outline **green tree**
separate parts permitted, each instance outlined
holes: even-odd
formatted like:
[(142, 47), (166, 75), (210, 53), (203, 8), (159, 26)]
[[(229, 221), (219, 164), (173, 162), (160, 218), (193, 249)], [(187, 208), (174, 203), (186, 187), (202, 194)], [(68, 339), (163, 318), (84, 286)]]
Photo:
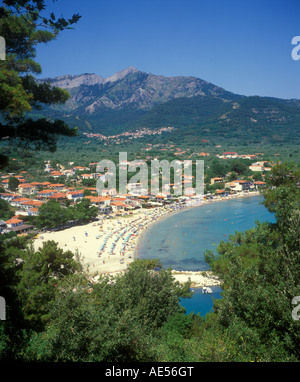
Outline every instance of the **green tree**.
[(262, 173), (260, 172), (254, 172), (253, 175), (253, 180), (256, 181), (263, 181)]
[[(116, 279), (115, 286), (110, 289), (111, 294), (106, 293), (107, 297), (111, 299), (121, 310), (128, 309), (132, 310), (136, 318), (150, 328), (156, 329), (161, 327), (168, 319), (171, 315), (184, 310), (179, 303), (181, 297), (187, 297), (191, 296), (190, 287), (190, 283), (186, 283), (183, 287), (175, 281), (171, 273), (171, 269), (166, 270), (162, 269), (158, 271), (153, 270), (157, 267), (156, 262), (152, 264), (147, 261), (137, 260), (128, 266), (127, 272), (123, 276)], [(155, 268), (150, 269), (153, 265)]]
[(299, 328), (299, 322), (292, 319), (292, 298), (300, 294), (300, 262), (299, 257), (300, 239), (300, 197), (297, 185), (298, 181), (298, 169), (290, 165), (283, 165), (283, 167), (275, 168), (270, 175), (269, 184), (274, 186), (264, 192), (266, 204), (271, 211), (275, 212), (276, 224), (257, 223), (256, 227), (244, 233), (237, 233), (229, 238), (228, 243), (221, 242), (218, 247), (219, 257), (213, 258), (208, 252), (207, 257), (213, 269), (223, 281), (223, 298), (215, 302), (215, 310), (218, 322), (225, 333), (229, 333), (234, 342), (239, 354), (238, 359), (245, 361), (294, 361), (300, 359), (299, 346), (300, 341)]
[(51, 319), (44, 332), (33, 335), (26, 353), (26, 359), (33, 361), (40, 360), (44, 361), (95, 362), (153, 361), (155, 353), (154, 341), (151, 335), (131, 314), (130, 310), (118, 311), (112, 301), (103, 306), (98, 296), (91, 292), (86, 278), (81, 275), (75, 275), (64, 280), (56, 290), (56, 297), (51, 306)]
[[(22, 310), (22, 302), (17, 294), (16, 289), (19, 280), (18, 279), (16, 272), (15, 264), (11, 261), (11, 257), (7, 251), (7, 245), (4, 241), (0, 241), (0, 296), (4, 297), (6, 304), (6, 320), (0, 320), (0, 361), (10, 361), (22, 359), (22, 353), (26, 340), (27, 325)], [(14, 247), (14, 257), (18, 251), (18, 250)], [(5, 235), (1, 235), (2, 238)]]
[(72, 220), (77, 220), (83, 223), (86, 223), (97, 217), (98, 211), (98, 210), (96, 206), (92, 206), (90, 200), (88, 199), (82, 199), (82, 200), (78, 202), (73, 206), (68, 207), (69, 212), (71, 217), (72, 217)]
[(276, 187), (287, 186), (292, 186), (296, 184), (299, 182), (300, 176), (300, 170), (298, 166), (294, 163), (292, 162), (286, 162), (272, 167), (270, 172), (268, 173), (266, 177), (267, 185), (270, 186)]
[(226, 167), (221, 161), (217, 159), (213, 159), (213, 160), (208, 171), (210, 177), (223, 177), (225, 176), (227, 172), (227, 168)]
[(299, 208), (300, 190), (298, 186), (300, 181), (300, 169), (293, 163), (283, 163), (272, 168), (266, 180), (268, 188), (263, 192), (264, 198), (264, 204), (269, 211), (275, 213), (277, 224), (280, 224), (282, 230), (288, 228), (287, 222), (290, 217), (290, 215), (295, 209)]
[(36, 223), (37, 227), (42, 228), (52, 229), (58, 226), (65, 225), (69, 220), (70, 215), (67, 209), (62, 207), (58, 202), (54, 200), (50, 200), (42, 205), (39, 209), (39, 214), (36, 219)]
[(12, 191), (15, 191), (18, 187), (20, 183), (18, 179), (14, 177), (10, 177), (9, 180), (8, 184), (8, 188)]
[(245, 174), (247, 172), (248, 168), (242, 161), (238, 159), (234, 159), (230, 164), (230, 170), (241, 175)]
[(225, 183), (215, 183), (211, 185), (206, 185), (206, 189), (207, 191), (212, 193), (216, 191), (217, 190), (219, 190), (224, 189), (225, 185)]
[(82, 266), (78, 258), (70, 251), (64, 251), (58, 247), (58, 244), (53, 241), (43, 242), (43, 246), (36, 251), (31, 246), (23, 253), (22, 258), (23, 261), (18, 273), (20, 280), (17, 287), (18, 294), (23, 303), (22, 306), (25, 318), (29, 321), (34, 329), (38, 331), (42, 329), (49, 318), (48, 305), (54, 298), (55, 290), (59, 280), (78, 271), (82, 270)]
[(7, 220), (13, 216), (14, 214), (14, 213), (11, 208), (10, 205), (6, 200), (0, 199), (0, 219)]
[(237, 175), (235, 171), (232, 171), (228, 178), (228, 181), (232, 181), (237, 179)]
[(179, 302), (180, 296), (190, 295), (189, 284), (182, 286), (175, 282), (169, 270), (154, 271), (152, 267), (158, 263), (138, 260), (132, 263), (127, 272), (112, 279), (108, 277), (103, 278), (93, 286), (89, 285), (87, 279), (81, 275), (75, 275), (63, 280), (56, 289), (56, 296), (50, 312), (51, 318), (44, 332), (34, 336), (26, 353), (29, 360), (36, 360), (36, 355), (43, 361), (98, 361), (113, 362), (136, 361), (159, 361), (159, 345), (160, 329), (172, 315), (184, 311)]
[(84, 198), (86, 196), (91, 196), (92, 194), (91, 190), (87, 189), (85, 189), (83, 193)]
[(85, 179), (83, 180), (82, 181), (82, 185), (86, 187), (95, 187), (96, 185), (96, 179)]
[[(37, 150), (42, 149), (55, 150), (57, 140), (59, 135), (72, 136), (76, 135), (76, 130), (69, 128), (62, 120), (34, 119), (25, 117), (26, 113), (30, 112), (34, 109), (40, 109), (42, 105), (47, 105), (59, 103), (64, 103), (70, 95), (65, 91), (56, 87), (52, 87), (47, 83), (40, 83), (33, 76), (41, 73), (41, 67), (34, 59), (36, 55), (36, 49), (37, 45), (48, 42), (55, 39), (61, 31), (78, 22), (80, 15), (74, 14), (71, 19), (57, 18), (52, 12), (48, 17), (44, 17), (46, 5), (44, 0), (4, 0), (0, 10), (0, 35), (4, 37), (6, 42), (6, 60), (0, 61), (0, 113), (1, 117), (0, 130), (0, 138), (8, 138), (9, 142), (13, 141), (24, 144)], [(7, 164), (8, 156), (1, 155), (1, 166)]]

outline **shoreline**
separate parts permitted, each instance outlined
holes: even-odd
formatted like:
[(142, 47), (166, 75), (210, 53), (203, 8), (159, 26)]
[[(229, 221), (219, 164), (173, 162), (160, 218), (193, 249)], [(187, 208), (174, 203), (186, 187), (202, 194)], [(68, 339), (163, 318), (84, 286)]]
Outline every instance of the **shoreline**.
[[(196, 271), (188, 271), (172, 270), (172, 274), (176, 281), (183, 283), (190, 279), (192, 288), (197, 288), (206, 287), (217, 286), (221, 285), (222, 281), (215, 275), (210, 270)], [(202, 203), (196, 206), (187, 206), (179, 210), (172, 213), (163, 215), (159, 220), (154, 222), (147, 227), (148, 230), (152, 225), (159, 223), (164, 219), (166, 219), (171, 215), (183, 212), (191, 208), (201, 207), (201, 206), (214, 203), (219, 202), (241, 198), (261, 195), (259, 191), (248, 193), (240, 195), (241, 194), (235, 194), (230, 197), (220, 197), (215, 199), (209, 200), (205, 199)], [(137, 241), (135, 252), (135, 258), (139, 258), (138, 255), (138, 249), (139, 243), (143, 240), (146, 230), (140, 235)]]
[[(240, 195), (238, 194), (233, 195), (230, 197), (220, 197), (215, 199), (209, 200), (206, 199), (201, 202), (201, 204), (193, 206), (185, 206), (177, 211), (173, 211), (169, 213), (163, 214), (162, 215), (158, 221), (153, 222), (153, 224), (148, 225), (147, 229), (149, 229), (151, 225), (153, 225), (160, 222), (164, 219), (168, 218), (170, 215), (174, 215), (185, 211), (188, 209), (193, 208), (200, 207), (204, 205), (229, 200), (247, 197), (255, 196), (259, 196), (260, 192), (257, 191), (249, 193)], [(142, 239), (142, 237), (146, 232), (147, 231), (143, 232), (142, 233), (137, 242), (137, 247), (139, 243)], [(138, 258), (137, 248), (136, 248), (135, 253), (136, 257)]]
[[(170, 216), (187, 210), (193, 208), (212, 203), (252, 196), (259, 196), (260, 192), (252, 192), (243, 195), (236, 194), (230, 197), (220, 197), (215, 199), (209, 200), (204, 199), (199, 205), (188, 206), (175, 204), (170, 206), (156, 207), (149, 209), (142, 209), (130, 215), (116, 216), (112, 218), (105, 218), (100, 215), (100, 221), (86, 224), (88, 225), (76, 226), (60, 231), (41, 233), (34, 241), (34, 246), (35, 250), (42, 246), (43, 241), (52, 240), (58, 243), (58, 247), (79, 254), (85, 270), (94, 282), (101, 276), (109, 275), (114, 276), (125, 271), (130, 263), (138, 258), (138, 247), (146, 232), (151, 226)], [(211, 286), (220, 285), (221, 281), (214, 276), (211, 271), (177, 271), (173, 270), (172, 274), (175, 279), (181, 283), (191, 280), (191, 286), (196, 287)]]
[(179, 281), (180, 283), (184, 283), (190, 280), (191, 282), (191, 288), (200, 288), (205, 287), (220, 286), (222, 282), (221, 281), (216, 275), (214, 275), (212, 271), (174, 271), (173, 269), (172, 274), (176, 281)]

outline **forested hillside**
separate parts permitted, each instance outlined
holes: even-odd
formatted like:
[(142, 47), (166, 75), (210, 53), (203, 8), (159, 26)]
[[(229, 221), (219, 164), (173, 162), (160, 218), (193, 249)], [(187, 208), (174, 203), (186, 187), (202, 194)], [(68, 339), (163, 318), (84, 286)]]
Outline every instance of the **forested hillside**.
[(79, 259), (73, 252), (60, 250), (55, 242), (49, 241), (36, 252), (30, 244), (30, 237), (3, 238), (0, 243), (1, 248), (0, 289), (7, 298), (7, 320), (2, 322), (0, 328), (0, 359), (6, 360), (47, 361), (93, 361), (124, 362), (128, 361), (193, 362), (241, 362), (256, 361), (266, 362), (299, 361), (299, 324), (296, 306), (291, 302), (300, 295), (299, 228), (299, 167), (286, 163), (273, 168), (268, 181), (269, 189), (264, 192), (265, 206), (276, 215), (276, 224), (261, 222), (247, 232), (237, 232), (229, 238), (228, 242), (221, 242), (218, 247), (218, 256), (213, 257), (209, 250), (205, 256), (213, 271), (222, 279), (222, 298), (215, 301), (214, 311), (204, 318), (193, 313), (186, 315), (180, 303), (180, 298), (191, 296), (189, 284), (181, 285), (174, 281), (170, 270), (161, 269), (157, 260), (137, 260), (131, 264), (126, 272), (112, 279), (108, 276), (101, 277), (97, 283), (91, 283), (83, 272)]
[(66, 89), (70, 94), (70, 98), (65, 104), (46, 107), (33, 115), (41, 117), (60, 118), (73, 127), (78, 127), (80, 132), (99, 133), (109, 135), (142, 128), (158, 129), (162, 127), (172, 126), (178, 129), (170, 136), (174, 140), (184, 140), (188, 141), (198, 137), (205, 137), (209, 139), (216, 137), (241, 142), (287, 142), (299, 139), (300, 129), (300, 108), (298, 100), (287, 100), (255, 96), (248, 97), (232, 93), (212, 84), (195, 77), (167, 77), (144, 73), (139, 71), (133, 66), (106, 79), (94, 74), (85, 74), (77, 76), (65, 76), (44, 80), (51, 85)]

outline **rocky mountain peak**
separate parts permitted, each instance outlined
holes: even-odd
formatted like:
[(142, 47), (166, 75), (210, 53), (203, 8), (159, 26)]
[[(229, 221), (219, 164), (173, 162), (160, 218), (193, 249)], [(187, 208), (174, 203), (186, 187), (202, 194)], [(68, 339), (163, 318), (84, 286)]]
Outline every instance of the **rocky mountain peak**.
[(129, 67), (116, 73), (113, 75), (105, 79), (105, 82), (115, 82), (121, 80), (127, 76), (128, 75), (132, 73), (138, 72), (138, 70), (133, 66), (129, 66)]
[(105, 82), (105, 78), (102, 77), (93, 73), (83, 73), (85, 74), (75, 75), (65, 75), (53, 78), (45, 78), (41, 81), (45, 82), (50, 81), (51, 85), (66, 89), (69, 89), (78, 87), (81, 85), (86, 85), (88, 86), (97, 84), (101, 84)]

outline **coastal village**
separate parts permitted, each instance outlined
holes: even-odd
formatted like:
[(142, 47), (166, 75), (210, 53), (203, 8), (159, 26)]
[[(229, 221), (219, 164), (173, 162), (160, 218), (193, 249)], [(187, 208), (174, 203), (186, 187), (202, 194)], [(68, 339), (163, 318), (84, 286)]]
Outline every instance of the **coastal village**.
[(298, 84), (300, 58), (299, 1), (212, 1), (198, 0), (169, 2), (107, 1), (2, 0), (0, 6), (0, 359), (11, 375), (29, 367), (44, 366), (56, 372), (56, 365), (65, 367), (68, 376), (74, 363), (77, 368), (94, 365), (97, 377), (128, 377), (135, 380), (151, 377), (203, 377), (203, 369), (211, 370), (210, 376), (216, 377), (216, 368), (221, 367), (221, 377), (234, 374), (227, 368), (247, 364), (258, 375), (256, 368), (291, 365), (300, 361), (300, 91)]
[[(99, 216), (114, 216), (131, 214), (138, 209), (145, 208), (162, 207), (173, 204), (184, 203), (192, 198), (193, 182), (193, 177), (183, 177), (182, 183), (184, 188), (184, 195), (177, 197), (172, 195), (172, 183), (169, 188), (162, 189), (158, 194), (153, 195), (139, 183), (128, 183), (128, 194), (119, 195), (115, 188), (102, 190), (102, 195), (98, 195), (96, 187), (87, 187), (83, 185), (85, 180), (90, 180), (96, 182), (98, 178), (107, 176), (107, 174), (96, 173), (97, 162), (90, 163), (88, 167), (82, 166), (71, 166), (75, 163), (69, 162), (69, 169), (57, 164), (54, 169), (50, 161), (46, 161), (44, 165), (44, 176), (48, 181), (41, 182), (29, 180), (26, 170), (19, 173), (0, 173), (1, 199), (7, 201), (16, 214), (9, 219), (0, 221), (0, 233), (13, 231), (19, 234), (23, 233), (34, 228), (31, 224), (23, 224), (29, 216), (38, 216), (40, 206), (52, 200), (59, 202), (61, 206), (71, 205), (83, 199), (89, 199), (91, 205), (98, 208)], [(253, 180), (248, 175), (247, 180), (240, 178), (230, 181), (230, 173), (225, 177), (214, 177), (210, 179), (210, 185), (218, 185), (213, 193), (205, 191), (204, 199), (211, 200), (256, 191), (265, 186), (266, 182), (262, 180)], [(250, 165), (249, 169), (254, 172), (262, 173), (261, 179), (264, 179), (266, 173), (271, 170), (272, 163), (258, 160)], [(243, 155), (233, 152), (225, 152), (215, 156), (225, 160), (229, 158), (256, 159), (263, 153)], [(209, 156), (209, 153), (201, 152), (198, 156), (203, 157)], [(66, 181), (72, 179), (72, 187), (66, 185)], [(144, 150), (151, 149), (150, 143)], [(177, 150), (178, 155), (184, 152)], [(13, 177), (16, 183), (10, 182)], [(58, 178), (60, 182), (56, 182)]]
[[(153, 195), (142, 183), (128, 183), (127, 194), (119, 194), (115, 188), (106, 188), (99, 195), (95, 184), (100, 177), (102, 181), (107, 180), (108, 172), (100, 173), (96, 172), (97, 162), (92, 162), (87, 166), (79, 166), (69, 161), (69, 166), (53, 165), (50, 160), (44, 161), (43, 176), (45, 181), (36, 181), (24, 170), (17, 173), (1, 173), (0, 198), (10, 207), (12, 216), (8, 219), (0, 215), (0, 234), (7, 234), (22, 235), (31, 234), (34, 239), (34, 245), (37, 250), (46, 240), (53, 240), (59, 243), (59, 247), (79, 252), (84, 258), (84, 263), (91, 274), (95, 277), (94, 282), (102, 274), (111, 274), (124, 271), (129, 263), (138, 257), (138, 240), (142, 233), (152, 224), (165, 215), (205, 203), (258, 194), (260, 189), (266, 186), (264, 177), (274, 164), (258, 159), (263, 154), (239, 155), (234, 152), (224, 152), (217, 157), (225, 160), (231, 158), (245, 158), (255, 160), (249, 167), (253, 174), (260, 173), (263, 180), (254, 180), (251, 175), (246, 178), (237, 175), (237, 179), (232, 180), (231, 172), (224, 177), (211, 177), (205, 185), (204, 196), (193, 195), (194, 176), (189, 177), (182, 175), (182, 184), (184, 191), (183, 196), (176, 196), (172, 191), (174, 184), (169, 184), (158, 193)], [(88, 208), (95, 207), (97, 212), (96, 216), (84, 225), (70, 222), (62, 226), (58, 225), (52, 228), (35, 226), (35, 219), (39, 216), (41, 207), (46, 203), (55, 201), (62, 209), (77, 205), (84, 200), (89, 200)], [(174, 272), (174, 277), (183, 282), (192, 276), (194, 286), (207, 286), (218, 285), (219, 281), (207, 272), (204, 277), (202, 272)], [(209, 153), (199, 153), (200, 157), (209, 156)], [(126, 166), (129, 162), (118, 165)], [(181, 154), (181, 149), (175, 151)], [(149, 143), (145, 149), (151, 147)]]

